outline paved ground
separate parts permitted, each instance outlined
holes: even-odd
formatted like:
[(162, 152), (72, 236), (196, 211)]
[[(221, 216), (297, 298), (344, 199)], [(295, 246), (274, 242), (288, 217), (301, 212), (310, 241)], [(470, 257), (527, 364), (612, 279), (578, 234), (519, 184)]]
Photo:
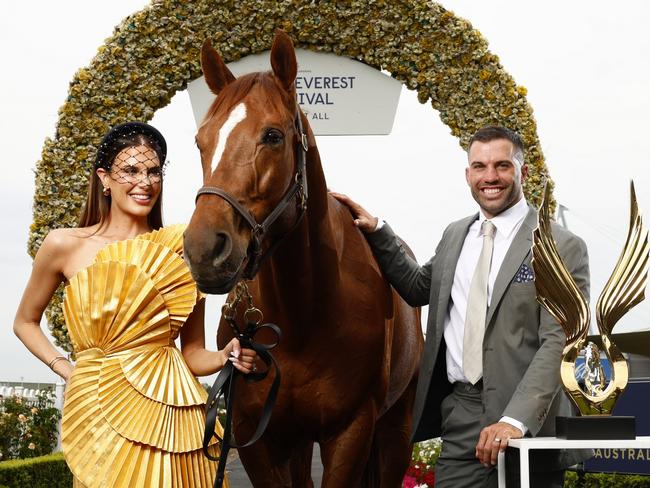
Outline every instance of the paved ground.
[[(234, 451), (229, 457), (227, 465), (227, 470), (231, 488), (251, 488), (252, 486), (239, 459)], [(315, 487), (320, 487), (321, 483), (323, 469), (320, 460), (320, 452), (317, 444), (316, 446), (315, 444), (312, 465), (312, 475)]]

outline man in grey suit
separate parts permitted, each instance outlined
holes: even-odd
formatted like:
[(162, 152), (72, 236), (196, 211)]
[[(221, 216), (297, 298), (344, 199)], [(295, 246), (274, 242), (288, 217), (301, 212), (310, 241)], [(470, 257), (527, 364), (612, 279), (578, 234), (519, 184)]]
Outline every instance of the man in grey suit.
[[(569, 403), (560, 389), (559, 367), (566, 336), (561, 327), (537, 302), (531, 259), (532, 233), (537, 224), (537, 212), (526, 203), (521, 186), (529, 171), (524, 162), (522, 141), (516, 133), (503, 127), (487, 127), (478, 131), (469, 142), (466, 179), (480, 212), (448, 225), (433, 257), (421, 267), (410, 257), (391, 228), (344, 195), (334, 194), (337, 199), (350, 207), (356, 226), (364, 232), (384, 273), (394, 288), (412, 306), (429, 305), (426, 339), (414, 408), (414, 442), (440, 436), (444, 442), (436, 469), (436, 485), (445, 488), (497, 486), (496, 465), (498, 451), (505, 450), (511, 438), (553, 435), (556, 415), (570, 415)], [(564, 468), (584, 458), (580, 453), (533, 451), (531, 465), (533, 486), (563, 486)], [(553, 226), (553, 234), (561, 255), (583, 293), (588, 297), (589, 281), (587, 249), (582, 240), (559, 226)], [(509, 486), (518, 486), (518, 464), (507, 456)]]

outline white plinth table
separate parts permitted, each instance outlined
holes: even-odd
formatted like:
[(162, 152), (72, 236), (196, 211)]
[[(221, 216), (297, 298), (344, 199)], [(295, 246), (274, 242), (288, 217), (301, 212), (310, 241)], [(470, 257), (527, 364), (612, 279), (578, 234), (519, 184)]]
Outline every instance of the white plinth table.
[[(529, 451), (533, 449), (643, 449), (650, 448), (650, 436), (642, 436), (635, 439), (623, 440), (570, 440), (553, 437), (546, 437), (511, 439), (508, 446), (514, 448), (519, 449), (520, 461), (521, 483), (521, 488), (530, 488), (529, 455)], [(499, 488), (505, 488), (506, 484), (505, 477), (505, 452), (500, 452), (498, 456), (498, 484)]]

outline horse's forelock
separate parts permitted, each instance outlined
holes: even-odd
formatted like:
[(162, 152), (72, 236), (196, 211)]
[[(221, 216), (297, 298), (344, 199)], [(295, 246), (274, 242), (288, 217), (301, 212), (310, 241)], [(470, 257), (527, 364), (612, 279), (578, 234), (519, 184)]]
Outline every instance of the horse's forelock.
[[(265, 72), (256, 72), (241, 76), (224, 87), (212, 104), (201, 125), (208, 131), (203, 133), (212, 140), (207, 146), (201, 145), (201, 152), (210, 151), (210, 144), (215, 144), (210, 160), (210, 174), (213, 174), (225, 148), (227, 138), (234, 126), (243, 119), (238, 119), (242, 114), (235, 115), (236, 122), (232, 117), (234, 110), (245, 102), (251, 93), (254, 87), (258, 87), (255, 93), (256, 105), (268, 114), (273, 113), (282, 114), (281, 116), (294, 113), (296, 106), (295, 89), (288, 92), (284, 88), (281, 83), (271, 71)], [(224, 118), (219, 128), (208, 123), (218, 114)], [(214, 138), (207, 134), (219, 132), (219, 136)], [(247, 114), (245, 105), (242, 113)], [(231, 128), (228, 124), (234, 124)], [(222, 134), (222, 130), (227, 131)]]
[[(219, 111), (226, 110), (224, 111), (229, 112), (248, 95), (254, 86), (258, 85), (266, 91), (270, 93), (276, 93), (280, 95), (282, 100), (285, 105), (291, 106), (292, 102), (292, 97), (282, 87), (280, 83), (270, 71), (266, 72), (256, 72), (247, 74), (238, 78), (233, 82), (226, 86), (212, 104), (204, 120), (204, 122), (210, 119)], [(269, 97), (269, 101), (274, 105), (277, 99), (273, 97)], [(272, 108), (281, 109), (279, 105)]]

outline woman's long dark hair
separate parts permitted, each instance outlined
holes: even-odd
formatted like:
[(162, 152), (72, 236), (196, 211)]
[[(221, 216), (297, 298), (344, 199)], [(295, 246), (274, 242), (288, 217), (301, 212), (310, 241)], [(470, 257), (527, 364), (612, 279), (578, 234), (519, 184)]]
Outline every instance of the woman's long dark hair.
[[(90, 178), (86, 202), (84, 206), (79, 220), (78, 227), (86, 227), (99, 224), (98, 231), (110, 220), (111, 196), (103, 195), (103, 186), (96, 170), (96, 164)], [(164, 163), (165, 153), (161, 148), (159, 142), (144, 134), (128, 134), (112, 140), (109, 147), (104, 149), (107, 161), (111, 164), (115, 158), (124, 148), (145, 145), (156, 152), (159, 158), (161, 167)], [(147, 218), (148, 224), (153, 230), (163, 227), (162, 210), (163, 185), (161, 180), (161, 188), (158, 197)]]

